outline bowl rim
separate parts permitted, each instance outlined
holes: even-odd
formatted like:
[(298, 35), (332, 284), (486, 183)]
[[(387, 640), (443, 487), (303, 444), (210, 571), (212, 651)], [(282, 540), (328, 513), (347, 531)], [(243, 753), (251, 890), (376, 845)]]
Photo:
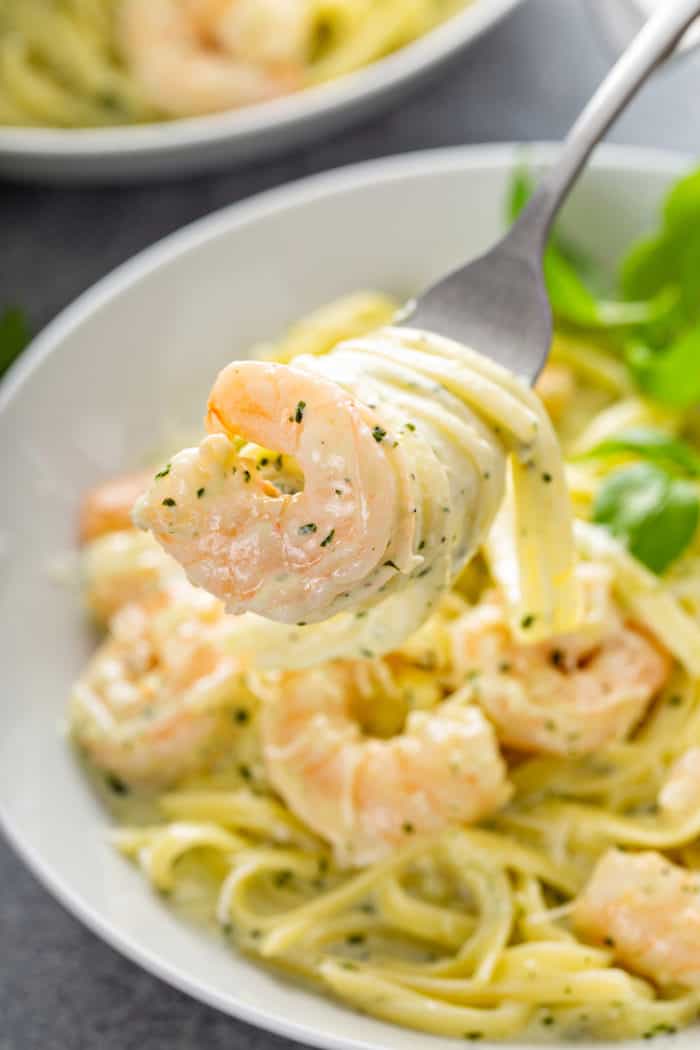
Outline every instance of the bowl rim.
[[(534, 167), (551, 165), (560, 147), (556, 144), (539, 142), (451, 147), (405, 154), (354, 164), (304, 178), (218, 210), (179, 229), (133, 256), (86, 290), (50, 322), (15, 363), (0, 384), (0, 414), (51, 353), (58, 352), (67, 337), (104, 304), (139, 283), (148, 274), (218, 236), (227, 236), (259, 219), (321, 199), (405, 178), (497, 167), (507, 170), (524, 154)], [(376, 1050), (381, 1044), (316, 1030), (299, 1020), (275, 1017), (239, 999), (234, 1002), (208, 987), (205, 977), (192, 978), (180, 972), (177, 964), (157, 955), (81, 900), (69, 883), (47, 863), (5, 811), (5, 804), (0, 796), (0, 831), (37, 880), (66, 910), (112, 948), (138, 966), (192, 998), (259, 1029), (324, 1050)], [(595, 169), (621, 172), (650, 171), (676, 177), (693, 164), (693, 156), (683, 152), (622, 145), (602, 145), (590, 165)]]
[(385, 57), (339, 79), (311, 87), (284, 97), (220, 113), (145, 124), (70, 129), (24, 126), (0, 126), (0, 156), (71, 157), (75, 158), (118, 157), (160, 154), (175, 150), (242, 139), (263, 134), (281, 133), (303, 122), (348, 109), (388, 92), (453, 55), (496, 24), (526, 0), (470, 0), (467, 6), (424, 35)]

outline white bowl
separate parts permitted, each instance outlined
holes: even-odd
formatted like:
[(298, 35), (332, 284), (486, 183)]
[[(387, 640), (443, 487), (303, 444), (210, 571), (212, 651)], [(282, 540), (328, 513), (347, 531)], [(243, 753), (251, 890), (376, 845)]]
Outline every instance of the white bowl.
[[(179, 922), (107, 841), (108, 820), (80, 771), (61, 731), (68, 688), (93, 645), (74, 592), (52, 582), (48, 569), (55, 556), (73, 547), (78, 496), (90, 483), (136, 463), (164, 430), (193, 425), (202, 415), (205, 395), (214, 372), (254, 341), (277, 334), (292, 319), (337, 295), (370, 286), (405, 297), (489, 244), (501, 231), (504, 193), (518, 150), (509, 146), (440, 151), (371, 163), (305, 181), (215, 214), (146, 251), (85, 294), (40, 335), (0, 388), (0, 440), (3, 492), (0, 502), (0, 815), (10, 839), (39, 878), (74, 913), (117, 949), (175, 986), (239, 1018), (315, 1046), (346, 1049), (438, 1050), (455, 1044), (386, 1025), (286, 983), (231, 952), (222, 941)], [(681, 157), (618, 148), (602, 150), (571, 201), (566, 223), (584, 248), (611, 265), (634, 236), (654, 222), (661, 196), (685, 165)], [(677, 1037), (676, 1050), (697, 1048), (698, 1031)], [(533, 164), (546, 163), (553, 155), (550, 147), (530, 150)]]
[(470, 5), (434, 30), (397, 52), (347, 77), (277, 100), (226, 113), (148, 125), (76, 130), (0, 126), (0, 175), (54, 181), (117, 180), (158, 176), (178, 177), (228, 164), (246, 163), (338, 130), (394, 101), (413, 84), (473, 42), (523, 0), (473, 0)]

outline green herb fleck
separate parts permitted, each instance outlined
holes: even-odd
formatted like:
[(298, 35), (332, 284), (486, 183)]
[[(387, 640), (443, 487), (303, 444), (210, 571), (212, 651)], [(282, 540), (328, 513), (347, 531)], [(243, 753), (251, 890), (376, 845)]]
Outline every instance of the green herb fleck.
[(249, 483), (251, 479), (251, 474), (249, 470), (245, 469), (243, 472), (244, 481), (245, 483)]
[(250, 718), (250, 713), (247, 709), (243, 708), (237, 708), (233, 713), (233, 717), (235, 722), (239, 724), (244, 724), (248, 722)]
[(167, 507), (171, 507), (171, 508), (176, 506), (176, 502), (172, 497), (168, 497), (162, 500), (162, 505)]
[(412, 834), (416, 831), (414, 825), (410, 822), (407, 821), (402, 824), (402, 829), (405, 834)]
[(306, 401), (300, 400), (297, 405), (294, 416), (294, 420), (298, 425), (302, 422), (304, 415), (304, 411), (306, 407)]
[(124, 796), (129, 794), (130, 790), (127, 784), (114, 774), (108, 773), (106, 776), (106, 782), (111, 791), (120, 796)]
[(304, 535), (314, 533), (317, 531), (317, 525), (314, 523), (307, 523), (299, 528), (299, 534)]
[(206, 489), (204, 487), (200, 487), (197, 491), (197, 499), (201, 499), (205, 494)]
[(378, 425), (373, 428), (372, 433), (375, 440), (380, 444), (386, 436), (386, 430)]
[(526, 630), (532, 627), (534, 623), (536, 618), (534, 614), (528, 613), (522, 617), (520, 625), (523, 630)]
[(320, 547), (327, 547), (333, 540), (335, 533), (335, 529), (332, 529), (328, 534), (321, 542)]
[(166, 477), (170, 474), (171, 468), (171, 464), (167, 464), (162, 470), (155, 474), (154, 480), (158, 480)]

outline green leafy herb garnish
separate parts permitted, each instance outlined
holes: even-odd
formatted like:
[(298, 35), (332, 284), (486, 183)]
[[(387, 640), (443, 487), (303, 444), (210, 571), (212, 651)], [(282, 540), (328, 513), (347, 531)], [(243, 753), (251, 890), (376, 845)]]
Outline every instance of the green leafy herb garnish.
[[(677, 409), (689, 408), (700, 403), (700, 323), (683, 332), (660, 351), (638, 340), (627, 348), (626, 359), (629, 367), (641, 390), (648, 396), (661, 403)], [(699, 257), (697, 294), (700, 299), (700, 261)]]
[[(661, 431), (652, 428), (641, 427), (624, 430), (613, 437), (602, 442), (583, 455), (582, 458), (597, 458), (628, 453), (636, 455), (646, 460), (658, 462), (668, 468), (679, 470), (691, 477), (700, 477), (700, 457), (690, 445)], [(698, 366), (700, 370), (700, 356)]]
[(176, 502), (172, 497), (167, 497), (162, 501), (162, 505), (171, 508), (176, 506)]
[(387, 433), (385, 429), (378, 425), (373, 428), (372, 433), (373, 437), (378, 443), (382, 442), (385, 437)]
[(309, 523), (300, 527), (298, 531), (302, 535), (309, 534), (317, 532), (317, 525), (314, 523)]
[(306, 401), (300, 400), (297, 404), (294, 417), (294, 421), (298, 424), (302, 422), (306, 405)]
[(333, 540), (335, 533), (335, 529), (332, 529), (328, 534), (322, 541), (320, 545), (322, 547), (327, 547)]
[(612, 472), (604, 481), (599, 491), (594, 505), (593, 520), (607, 528), (614, 536), (623, 541), (634, 556), (655, 573), (660, 574), (685, 550), (694, 537), (700, 518), (700, 505), (696, 489), (687, 481), (674, 477), (654, 463), (641, 462)]
[(155, 474), (154, 480), (158, 480), (166, 477), (170, 474), (171, 468), (171, 464), (167, 464), (162, 470)]

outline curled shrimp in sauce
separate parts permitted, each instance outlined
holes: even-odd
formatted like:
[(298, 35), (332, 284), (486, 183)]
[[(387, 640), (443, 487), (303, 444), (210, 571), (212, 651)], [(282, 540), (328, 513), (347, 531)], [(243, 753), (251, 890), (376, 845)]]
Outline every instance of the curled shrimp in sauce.
[(609, 947), (622, 964), (662, 985), (679, 985), (700, 988), (700, 876), (679, 867), (654, 851), (633, 854), (611, 849), (599, 861), (587, 885), (575, 902), (573, 920), (576, 931), (587, 940)]
[(368, 673), (368, 664), (341, 661), (319, 669), (270, 675), (252, 688), (262, 697), (261, 733), (268, 778), (293, 812), (333, 846), (339, 864), (360, 867), (380, 860), (415, 833), (435, 833), (450, 825), (473, 822), (495, 811), (506, 802), (511, 792), (492, 728), (477, 707), (466, 703), (457, 695), (429, 711), (412, 710), (401, 733), (387, 740), (365, 737), (352, 710)]
[[(626, 620), (611, 595), (611, 576), (606, 567), (583, 562), (577, 570), (585, 613), (579, 631), (529, 645), (516, 642), (508, 625), (504, 602), (499, 592), (491, 592), (468, 614), (457, 622), (454, 629), (455, 662), (459, 679), (470, 678), (474, 696), (496, 728), (500, 741), (520, 751), (580, 756), (623, 737), (634, 728), (670, 673), (671, 658), (646, 634)], [(526, 631), (530, 625), (526, 616), (520, 627)]]
[(221, 111), (267, 100), (302, 88), (304, 80), (304, 62), (310, 31), (308, 5), (302, 0), (136, 0), (123, 0), (120, 10), (121, 48), (125, 59), (149, 104), (172, 116), (191, 116)]
[[(398, 575), (410, 572), (422, 560), (412, 554), (416, 518), (407, 511), (410, 461), (394, 443), (376, 415), (333, 382), (288, 366), (249, 361), (232, 363), (220, 373), (210, 394), (207, 426), (211, 434), (198, 448), (181, 451), (135, 507), (134, 521), (149, 530), (183, 566), (192, 582), (222, 599), (231, 613), (254, 612), (283, 623), (306, 624), (325, 619), (362, 599), (366, 603)], [(303, 473), (303, 489), (293, 493), (282, 491), (257, 469), (259, 463), (235, 442), (240, 439), (294, 458)]]
[(207, 766), (229, 739), (231, 720), (226, 715), (243, 687), (236, 662), (225, 653), (224, 641), (228, 626), (222, 605), (208, 594), (194, 590), (185, 580), (178, 580), (141, 601), (124, 605), (111, 621), (109, 634), (74, 687), (70, 708), (72, 735), (97, 768), (129, 786), (159, 788)]

